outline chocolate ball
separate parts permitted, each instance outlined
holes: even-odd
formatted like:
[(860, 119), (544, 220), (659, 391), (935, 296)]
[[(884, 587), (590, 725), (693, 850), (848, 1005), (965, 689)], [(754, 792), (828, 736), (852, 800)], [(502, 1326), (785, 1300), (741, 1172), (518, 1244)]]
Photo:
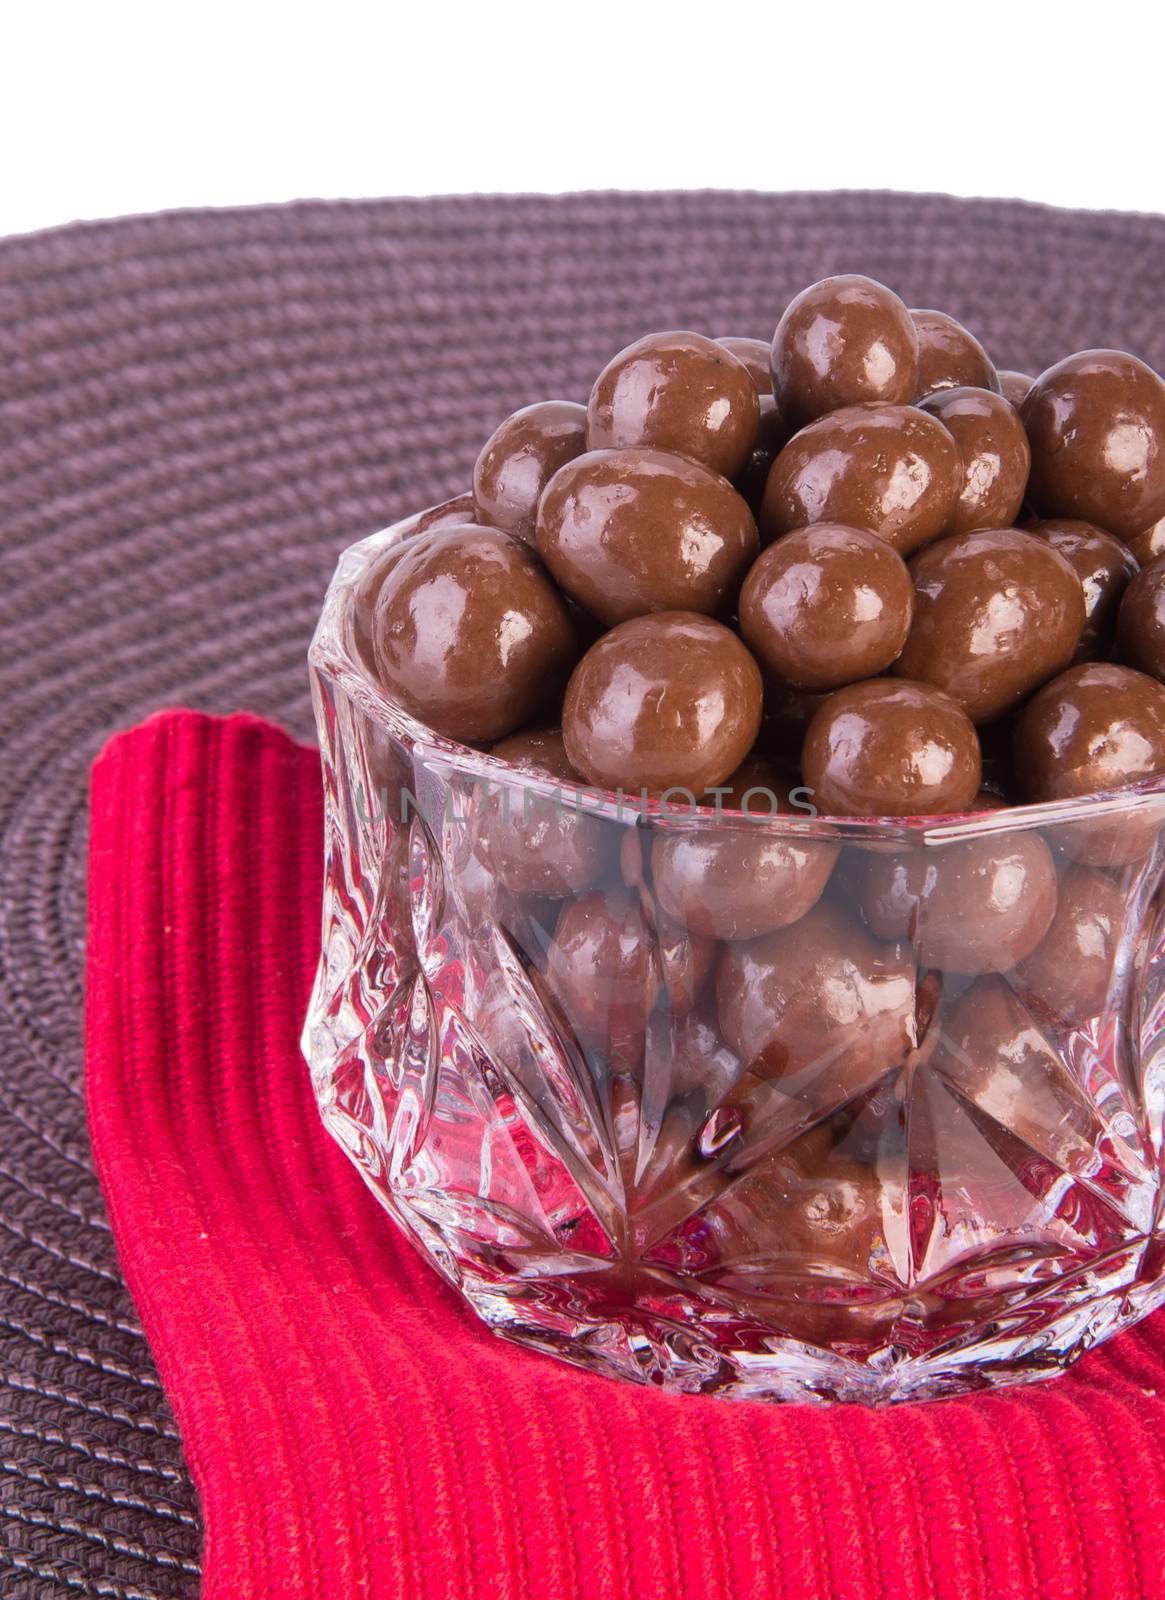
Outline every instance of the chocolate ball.
[(1122, 661), (1160, 681), (1165, 682), (1165, 560), (1158, 558), (1133, 577), (1120, 603), (1117, 627), (1117, 648)]
[(580, 777), (568, 760), (560, 729), (543, 729), (517, 733), (495, 745), (491, 754), (526, 774), (556, 780), (544, 793), (530, 785), (491, 777), (478, 850), (498, 881), (511, 892), (558, 898), (575, 893), (594, 882), (602, 872), (609, 856), (602, 822), (589, 814), (573, 790), (556, 787), (581, 783)]
[(654, 937), (635, 896), (622, 889), (596, 890), (564, 905), (545, 959), (545, 981), (585, 1052), (599, 1054), (612, 1070), (635, 1071), (642, 1061), (648, 1017), (661, 988)]
[(1025, 532), (1044, 538), (1073, 567), (1082, 586), (1085, 604), (1085, 625), (1072, 663), (1106, 657), (1110, 649), (1122, 596), (1137, 571), (1137, 563), (1128, 547), (1111, 535), (1088, 523), (1069, 520), (1046, 520), (1027, 525)]
[(744, 336), (718, 336), (715, 342), (725, 348), (747, 367), (760, 399), (773, 398), (773, 392), (770, 353), (770, 345), (763, 340)]
[(962, 459), (962, 479), (958, 498), (945, 530), (950, 535), (982, 529), (1010, 527), (1023, 506), (1031, 455), (1026, 434), (1016, 411), (1003, 397), (984, 388), (948, 387), (920, 402), (921, 408), (936, 417), (951, 432)]
[(913, 585), (902, 557), (874, 533), (830, 523), (821, 523), (786, 534), (762, 553), (750, 570), (739, 596), (740, 631), (764, 670), (793, 687), (810, 692), (826, 690), (883, 673), (901, 652), (909, 632), (913, 610)]
[(569, 681), (563, 715), (563, 730), (568, 759), (589, 781), (604, 788), (660, 793), (676, 787), (697, 795), (720, 783), (742, 763), (755, 741), (760, 723), (763, 687), (759, 668), (740, 640), (727, 627), (692, 613), (673, 611), (632, 619), (610, 630), (585, 654)]
[(885, 286), (867, 277), (847, 275), (827, 278), (803, 290), (789, 303), (774, 333), (771, 356), (774, 393), (784, 415), (795, 426), (860, 402), (907, 403), (916, 395), (919, 337), (905, 304)]
[(997, 374), (999, 381), (999, 389), (1004, 398), (1017, 409), (1021, 406), (1035, 381), (1034, 377), (1022, 372), (1006, 369), (999, 369)]
[(556, 699), (577, 655), (575, 630), (566, 607), (534, 553), (511, 535), (485, 527), (438, 528), (414, 537), (384, 578), (375, 608), (372, 632), (377, 675), (386, 690), (411, 714), (448, 738), (470, 741), (499, 739), (531, 720)]
[[(838, 854), (838, 845), (808, 823), (807, 814), (791, 807), (787, 784), (762, 763), (748, 763), (729, 783), (728, 803), (738, 805), (744, 815), (721, 814), (706, 826), (658, 831), (652, 847), (652, 878), (659, 903), (667, 913), (699, 935), (720, 939), (750, 938), (796, 922), (817, 902), (826, 886)], [(802, 817), (802, 828), (783, 827), (768, 820), (776, 815)]]
[(1015, 983), (1027, 997), (1051, 1014), (1060, 1026), (1076, 1026), (1102, 1012), (1111, 980), (1116, 949), (1124, 925), (1125, 895), (1107, 874), (1073, 864), (1061, 877), (1056, 913), (1042, 942), (1017, 969)]
[(910, 314), (917, 330), (919, 349), (915, 394), (921, 398), (941, 390), (967, 386), (997, 392), (1000, 386), (999, 375), (980, 342), (962, 325), (946, 313), (931, 309), (912, 309)]
[(1026, 695), (1067, 666), (1074, 654), (1086, 620), (1082, 586), (1072, 566), (1045, 540), (1018, 530), (981, 530), (943, 540), (918, 555), (910, 564), (916, 592), (912, 631), (893, 671), (909, 679), (930, 683), (952, 697), (976, 723), (989, 722), (1020, 703)]
[(559, 467), (585, 451), (586, 408), (576, 403), (558, 400), (537, 403), (516, 411), (498, 426), (477, 458), (473, 475), (476, 521), (514, 534), (532, 544), (538, 503), (545, 486)]
[(1089, 662), (1062, 673), (1033, 696), (1017, 720), (1014, 737), (1015, 766), (1027, 798), (1035, 803), (1115, 790), (1165, 771), (1165, 687), (1143, 673), (1121, 666)]
[(1031, 445), (1032, 459), (1029, 499), (1040, 515), (1093, 521), (1123, 539), (1130, 539), (1165, 512), (1165, 382), (1136, 357), (1118, 351), (1088, 350), (1065, 358), (1039, 376), (1023, 404), (1022, 415)]
[(710, 1244), (722, 1265), (716, 1282), (732, 1284), (734, 1278), (748, 1297), (765, 1296), (777, 1303), (765, 1313), (785, 1337), (830, 1348), (869, 1341), (901, 1308), (901, 1300), (871, 1294), (871, 1281), (898, 1285), (909, 1272), (908, 1198), (902, 1172), (886, 1174), (867, 1164), (847, 1160), (834, 1153), (822, 1158), (812, 1146), (813, 1129), (789, 1147), (775, 1151), (740, 1177), (708, 1208), (703, 1219)]
[(954, 701), (930, 685), (895, 679), (876, 679), (845, 687), (829, 697), (810, 722), (802, 752), (803, 781), (822, 815), (855, 816), (920, 816), (961, 812), (972, 808), (980, 786), (981, 756), (974, 725)]
[(867, 923), (880, 938), (912, 939), (920, 965), (966, 975), (1008, 970), (1033, 952), (1048, 931), (1057, 906), (1057, 876), (1051, 853), (1041, 837), (1033, 832), (1010, 831), (943, 844), (908, 847), (899, 852), (871, 851), (864, 854), (861, 901)]
[(916, 1044), (914, 973), (908, 950), (878, 943), (834, 904), (822, 900), (797, 923), (759, 938), (725, 945), (717, 976), (718, 1009), (722, 1036), (753, 1075), (782, 1080), (788, 1091), (820, 1111), (843, 1103), (905, 1060)]
[(607, 625), (636, 616), (667, 610), (718, 612), (734, 602), (741, 581), (760, 545), (755, 523), (747, 504), (725, 479), (692, 462), (661, 451), (628, 449), (590, 452), (560, 469), (545, 489), (537, 516), (537, 547), (560, 587)]
[(1147, 566), (1159, 556), (1165, 553), (1165, 515), (1137, 534), (1129, 543), (1130, 551), (1140, 568)]
[(796, 433), (773, 462), (762, 503), (761, 530), (767, 541), (809, 524), (831, 522), (875, 532), (904, 556), (939, 535), (948, 523), (963, 485), (960, 455), (950, 432), (935, 418), (912, 406), (853, 406), (825, 416)]
[(731, 479), (747, 461), (759, 427), (758, 393), (748, 368), (723, 345), (694, 332), (677, 331), (648, 335), (625, 348), (607, 365), (594, 384), (587, 407), (587, 449), (649, 448), (675, 453)]
[[(1055, 801), (1115, 790), (1165, 772), (1165, 688), (1154, 679), (1127, 667), (1089, 662), (1064, 672), (1033, 696), (1016, 721), (1013, 738), (1014, 766), (1024, 796), (1031, 802)], [(1075, 859), (1096, 866), (1126, 865), (1140, 858), (1153, 843), (1163, 818), (1160, 805), (1142, 804), (1124, 815), (1056, 823), (1055, 843)]]

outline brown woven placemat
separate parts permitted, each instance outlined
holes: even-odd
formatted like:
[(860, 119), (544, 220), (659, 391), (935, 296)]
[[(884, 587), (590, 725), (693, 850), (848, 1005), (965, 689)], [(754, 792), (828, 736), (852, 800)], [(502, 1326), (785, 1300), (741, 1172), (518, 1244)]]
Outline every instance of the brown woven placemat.
[(198, 1592), (198, 1514), (176, 1432), (120, 1277), (89, 1160), (80, 1090), (86, 776), (91, 757), (110, 732), (166, 704), (256, 709), (310, 736), (304, 653), (327, 576), (340, 547), (400, 514), (463, 488), (478, 444), (508, 408), (547, 395), (582, 397), (606, 355), (652, 325), (766, 335), (791, 292), (827, 271), (860, 270), (885, 279), (915, 305), (939, 305), (967, 319), (1002, 364), (1034, 370), (1082, 344), (1121, 344), (1165, 366), (1165, 219), (1068, 213), (1017, 204), (871, 194), (771, 196), (707, 193), (330, 204), (127, 220), (0, 242), (0, 1595), (186, 1597)]

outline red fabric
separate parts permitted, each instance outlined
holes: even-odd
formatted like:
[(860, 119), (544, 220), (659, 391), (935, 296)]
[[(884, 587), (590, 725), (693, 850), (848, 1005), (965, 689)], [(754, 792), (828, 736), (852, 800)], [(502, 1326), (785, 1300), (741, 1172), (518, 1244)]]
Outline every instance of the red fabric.
[(1035, 1597), (1160, 1595), (1165, 1565), (1165, 1319), (1158, 1315), (1049, 1385), (874, 1413), (853, 1408), (778, 1407), (664, 1396), (585, 1374), (505, 1344), (480, 1327), (398, 1233), (318, 1122), (297, 1042), (319, 938), (321, 814), (318, 757), (252, 717), (218, 721), (175, 712), (112, 741), (93, 772), (87, 1086), (94, 1147), (124, 1268), (182, 1431), (206, 1516), (206, 1600), (293, 1600), (688, 1597)]

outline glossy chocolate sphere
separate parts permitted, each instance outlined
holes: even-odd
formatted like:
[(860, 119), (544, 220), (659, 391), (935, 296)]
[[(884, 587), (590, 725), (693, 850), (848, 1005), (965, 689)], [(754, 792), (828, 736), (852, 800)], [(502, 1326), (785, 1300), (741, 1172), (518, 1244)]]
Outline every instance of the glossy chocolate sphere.
[(908, 403), (917, 391), (918, 335), (904, 302), (883, 285), (866, 277), (848, 275), (827, 278), (805, 289), (791, 301), (780, 320), (772, 342), (773, 391), (785, 417), (796, 426), (835, 410), (864, 402)]
[(677, 331), (648, 335), (625, 348), (607, 365), (594, 384), (587, 407), (587, 449), (650, 448), (678, 454), (730, 479), (747, 461), (759, 427), (758, 393), (749, 369), (723, 345), (693, 332)]
[(590, 452), (569, 463), (554, 474), (543, 495), (537, 517), (537, 548), (560, 586), (592, 614), (608, 625), (659, 610), (716, 612), (733, 603), (741, 581), (759, 547), (755, 523), (747, 504), (725, 479), (699, 465), (663, 451), (622, 449)]
[(773, 399), (770, 345), (764, 340), (742, 336), (718, 336), (715, 342), (725, 348), (747, 367), (759, 397)]
[[(1016, 721), (1013, 736), (1014, 768), (1024, 797), (1031, 802), (1053, 801), (1115, 790), (1165, 772), (1165, 687), (1149, 676), (1123, 666), (1087, 662), (1060, 675), (1032, 697)], [(1065, 853), (1089, 866), (1119, 866), (1138, 860), (1152, 846), (1163, 819), (1160, 804), (1142, 802), (1127, 814), (1057, 823), (1056, 843)]]
[(544, 792), (520, 781), (509, 784), (504, 777), (491, 778), (479, 845), (481, 856), (504, 887), (517, 894), (533, 894), (556, 898), (574, 893), (596, 881), (608, 859), (603, 825), (584, 808), (569, 786), (582, 781), (567, 758), (561, 730), (549, 729), (518, 732), (494, 746), (492, 754), (523, 773), (555, 780)]
[(863, 912), (870, 927), (880, 938), (911, 938), (921, 965), (966, 975), (1008, 970), (1033, 952), (1049, 929), (1057, 904), (1057, 876), (1051, 853), (1042, 839), (1033, 832), (1014, 830), (940, 845), (904, 847), (901, 852), (870, 851), (865, 854), (861, 896)]
[(981, 757), (976, 731), (956, 702), (930, 685), (895, 679), (875, 679), (843, 688), (827, 699), (809, 724), (802, 752), (802, 778), (822, 816), (919, 816), (971, 810), (980, 787)]
[(598, 1053), (616, 1070), (635, 1070), (642, 1059), (648, 1016), (661, 988), (654, 936), (641, 911), (637, 897), (621, 889), (597, 890), (565, 904), (545, 959), (545, 977), (550, 990), (585, 1050)]
[(910, 564), (916, 592), (912, 632), (893, 670), (907, 678), (930, 683), (955, 699), (976, 723), (991, 721), (1020, 703), (1024, 697), (1071, 662), (1086, 621), (1082, 586), (1072, 566), (1043, 539), (1015, 529), (979, 531), (944, 540), (921, 552)]
[(961, 324), (944, 312), (931, 309), (912, 309), (910, 314), (917, 330), (919, 344), (918, 371), (915, 393), (920, 398), (941, 390), (967, 386), (998, 392), (1000, 385), (996, 369), (979, 341)]
[(1113, 790), (1165, 771), (1165, 687), (1143, 673), (1118, 665), (1090, 663), (1071, 668), (1044, 686), (1025, 707), (1016, 722), (1013, 747), (1016, 770), (1028, 799), (1036, 803)]
[(1117, 648), (1122, 662), (1165, 683), (1165, 559), (1158, 558), (1136, 575), (1128, 585), (1120, 604), (1117, 626)]
[(1138, 533), (1129, 543), (1130, 551), (1140, 568), (1147, 566), (1159, 556), (1165, 553), (1165, 517), (1164, 515)]
[[(806, 812), (790, 805), (788, 786), (773, 769), (751, 761), (728, 781), (731, 792), (708, 825), (657, 832), (652, 849), (652, 877), (657, 898), (666, 912), (701, 936), (723, 939), (751, 938), (798, 921), (821, 897), (838, 855), (838, 845), (811, 826)], [(784, 827), (767, 820), (776, 815), (802, 818), (802, 828)], [(743, 810), (739, 818), (728, 813), (732, 805)]]
[(1076, 1025), (1101, 1013), (1109, 987), (1116, 947), (1124, 924), (1126, 897), (1117, 884), (1104, 872), (1076, 865), (1068, 867), (1060, 880), (1057, 911), (1042, 942), (1019, 967), (1014, 985), (1062, 1026)]
[(840, 1104), (904, 1060), (916, 1043), (913, 963), (904, 947), (880, 944), (835, 905), (822, 900), (796, 924), (753, 940), (726, 944), (716, 978), (720, 1026), (725, 1040), (755, 1076), (788, 1080), (789, 1091), (820, 1107)]
[(1028, 394), (1035, 381), (1034, 377), (1019, 371), (1008, 369), (998, 369), (998, 375), (1000, 392), (1006, 400), (1018, 409)]
[(985, 388), (951, 387), (942, 389), (921, 402), (921, 408), (934, 416), (951, 432), (962, 459), (962, 480), (958, 497), (945, 531), (949, 535), (977, 530), (1011, 527), (1023, 504), (1030, 464), (1030, 452), (1026, 434), (1013, 405)]
[(532, 720), (556, 698), (576, 658), (576, 634), (566, 607), (534, 553), (521, 541), (496, 529), (467, 526), (435, 529), (416, 536), (384, 578), (376, 604), (372, 631), (376, 670), (383, 687), (413, 715), (448, 738), (473, 741), (499, 739)]
[(761, 720), (762, 680), (758, 666), (739, 639), (729, 629), (702, 616), (684, 612), (665, 612), (624, 622), (602, 637), (583, 657), (569, 681), (563, 715), (563, 731), (569, 760), (591, 782), (604, 788), (659, 793), (678, 786), (696, 795), (722, 782), (745, 758), (755, 741)]
[(1090, 520), (1127, 541), (1165, 512), (1165, 382), (1139, 359), (1119, 351), (1091, 350), (1072, 355), (1042, 373), (1023, 403), (1022, 416), (1033, 451), (1029, 499), (1041, 516)]
[(586, 409), (577, 403), (562, 400), (540, 402), (518, 410), (501, 423), (478, 456), (473, 472), (474, 498), (478, 522), (508, 531), (533, 544), (537, 506), (544, 488), (557, 469), (585, 450)]
[(764, 670), (798, 690), (826, 691), (885, 671), (901, 652), (909, 632), (913, 611), (913, 584), (902, 557), (874, 533), (830, 523), (821, 523), (787, 534), (765, 550), (750, 569), (739, 598), (740, 631)]
[(768, 479), (761, 512), (761, 532), (767, 541), (809, 524), (832, 521), (878, 534), (904, 556), (941, 534), (953, 512), (963, 481), (961, 458), (951, 434), (934, 418), (912, 406), (853, 406), (821, 418), (795, 434), (775, 460)]
[(1073, 568), (1081, 582), (1085, 603), (1085, 625), (1079, 641), (1073, 663), (1106, 657), (1110, 649), (1122, 596), (1137, 571), (1137, 563), (1128, 546), (1094, 525), (1078, 521), (1051, 519), (1030, 524), (1025, 531), (1046, 539)]

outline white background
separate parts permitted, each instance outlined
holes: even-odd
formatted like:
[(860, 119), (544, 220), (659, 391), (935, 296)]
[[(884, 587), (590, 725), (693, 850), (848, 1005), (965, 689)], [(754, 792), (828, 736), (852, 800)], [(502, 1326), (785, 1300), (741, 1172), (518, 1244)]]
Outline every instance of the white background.
[(1165, 211), (1165, 8), (1123, 0), (1082, 12), (1072, 3), (832, 0), (702, 0), (699, 5), (578, 0), (462, 5), (459, 0), (318, 4), (163, 0), (0, 0), (0, 235), (71, 220), (194, 205), (234, 205), (301, 197), (622, 187), (893, 188), (1022, 197), (1067, 205)]

